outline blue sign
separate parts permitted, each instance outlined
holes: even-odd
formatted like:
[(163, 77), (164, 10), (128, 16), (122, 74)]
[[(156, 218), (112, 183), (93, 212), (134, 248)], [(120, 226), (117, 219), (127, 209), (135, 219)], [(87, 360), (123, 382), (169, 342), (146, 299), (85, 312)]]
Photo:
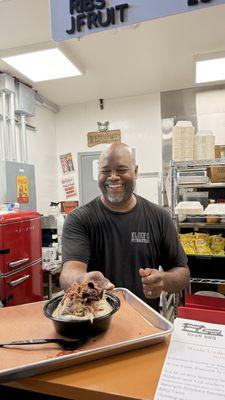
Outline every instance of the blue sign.
[(81, 37), (85, 35), (115, 28), (122, 26), (135, 24), (145, 21), (200, 9), (225, 3), (225, 0), (51, 0), (51, 11), (52, 33), (53, 40), (59, 41), (77, 37)]

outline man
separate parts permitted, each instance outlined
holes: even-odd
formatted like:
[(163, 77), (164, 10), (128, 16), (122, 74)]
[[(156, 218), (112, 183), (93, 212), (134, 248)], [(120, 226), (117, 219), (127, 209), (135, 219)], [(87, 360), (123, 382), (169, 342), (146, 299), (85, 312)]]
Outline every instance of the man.
[[(126, 287), (153, 307), (158, 309), (159, 297), (163, 291), (170, 292), (177, 292), (187, 286), (189, 281), (189, 270), (187, 266), (187, 259), (178, 239), (175, 227), (167, 210), (150, 202), (143, 198), (134, 194), (135, 182), (137, 178), (138, 168), (135, 163), (131, 148), (122, 143), (114, 143), (101, 153), (99, 164), (99, 171), (98, 182), (102, 195), (84, 206), (77, 209), (68, 215), (65, 221), (62, 240), (63, 252), (63, 269), (60, 279), (62, 288), (66, 289), (75, 282), (92, 281), (102, 288), (109, 290), (115, 287)], [(157, 271), (160, 264), (163, 268), (163, 272)]]

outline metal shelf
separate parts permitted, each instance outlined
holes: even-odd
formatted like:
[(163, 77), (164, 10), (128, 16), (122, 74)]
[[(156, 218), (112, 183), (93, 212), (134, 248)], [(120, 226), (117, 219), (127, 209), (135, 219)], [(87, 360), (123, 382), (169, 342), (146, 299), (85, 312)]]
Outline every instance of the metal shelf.
[(176, 162), (172, 162), (172, 164), (171, 165), (178, 169), (190, 169), (195, 168), (208, 167), (221, 165), (225, 165), (225, 158), (220, 158), (216, 159), (206, 160), (190, 161)]
[[(225, 187), (225, 182), (212, 183), (211, 181), (199, 183), (200, 182), (190, 183), (178, 183), (178, 172), (182, 171), (183, 172), (187, 171), (193, 173), (196, 171), (206, 170), (212, 166), (225, 166), (225, 158), (220, 159), (204, 160), (199, 161), (171, 162), (170, 167), (171, 197), (171, 215), (178, 229), (182, 230), (182, 228), (190, 228), (194, 230), (200, 229), (204, 229), (209, 231), (213, 229), (220, 230), (225, 229), (225, 222), (214, 223), (206, 222), (179, 222), (178, 218), (175, 214), (175, 208), (179, 200), (179, 195), (183, 189), (185, 192), (185, 188), (202, 189), (210, 191), (224, 191)], [(190, 284), (198, 283), (199, 284), (215, 284), (213, 285), (225, 284), (225, 279), (217, 279), (220, 277), (225, 275), (223, 266), (225, 263), (225, 256), (193, 254), (189, 255), (187, 254), (192, 275), (197, 276), (202, 275), (202, 277), (190, 278)], [(212, 263), (214, 269), (207, 270)], [(174, 307), (174, 312), (176, 315), (177, 306), (176, 304)], [(206, 218), (207, 218), (207, 215), (201, 215)], [(217, 276), (216, 279), (212, 278)], [(225, 216), (219, 216), (222, 218)], [(191, 284), (190, 289), (191, 291)]]
[(221, 188), (225, 188), (225, 182), (223, 183), (213, 183), (209, 182), (211, 183), (186, 183), (182, 184), (180, 183), (176, 186), (180, 189), (185, 188), (204, 188), (208, 189)]
[(182, 228), (198, 228), (215, 229), (225, 229), (225, 223), (217, 222), (219, 223), (201, 222), (202, 223), (198, 222), (194, 223), (195, 222), (181, 222), (183, 223), (179, 223), (179, 227)]
[(190, 278), (190, 282), (193, 283), (197, 283), (210, 284), (214, 284), (216, 285), (221, 284), (225, 284), (225, 280), (223, 279), (213, 279), (197, 278)]
[(186, 254), (187, 257), (191, 257), (199, 259), (216, 259), (220, 258), (218, 259), (224, 258), (225, 261), (225, 254), (224, 256), (220, 255), (216, 255), (200, 254)]

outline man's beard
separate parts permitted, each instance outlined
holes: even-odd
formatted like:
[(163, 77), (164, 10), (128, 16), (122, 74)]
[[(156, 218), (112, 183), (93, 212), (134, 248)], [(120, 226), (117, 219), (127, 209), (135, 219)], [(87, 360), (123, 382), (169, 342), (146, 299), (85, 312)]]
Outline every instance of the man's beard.
[(117, 195), (113, 195), (107, 194), (107, 196), (106, 196), (108, 201), (113, 204), (117, 204), (121, 203), (124, 199), (124, 194)]

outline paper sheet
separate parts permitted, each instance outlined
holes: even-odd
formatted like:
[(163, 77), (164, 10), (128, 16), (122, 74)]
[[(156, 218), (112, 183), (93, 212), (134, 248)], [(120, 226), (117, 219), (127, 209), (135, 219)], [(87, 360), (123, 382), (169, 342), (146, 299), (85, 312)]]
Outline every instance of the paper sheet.
[(198, 321), (176, 318), (175, 325), (165, 362), (160, 378), (154, 400), (197, 400), (201, 399), (208, 400), (219, 400), (225, 399), (225, 325), (206, 323)]

